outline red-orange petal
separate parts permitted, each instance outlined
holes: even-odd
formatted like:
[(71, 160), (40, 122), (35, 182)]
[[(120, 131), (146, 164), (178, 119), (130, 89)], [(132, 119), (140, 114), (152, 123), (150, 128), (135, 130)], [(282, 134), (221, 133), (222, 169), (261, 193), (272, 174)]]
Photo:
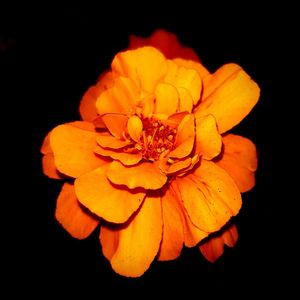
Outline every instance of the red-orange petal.
[(143, 203), (139, 210), (129, 222), (119, 227), (114, 228), (102, 226), (100, 236), (100, 241), (103, 249), (103, 253), (110, 262), (113, 268), (118, 274), (129, 277), (139, 277), (148, 269), (158, 252), (162, 236), (162, 224), (161, 201), (160, 197), (147, 197)]
[(211, 114), (216, 118), (217, 123), (220, 133), (226, 132), (239, 123), (247, 116), (259, 99), (260, 90), (258, 86), (246, 73), (242, 68), (234, 64), (229, 64), (223, 66), (212, 75), (207, 77), (206, 78), (203, 83), (203, 91), (202, 100), (195, 113), (196, 117), (205, 116)]
[(253, 188), (255, 184), (255, 172), (257, 168), (257, 157), (256, 148), (254, 144), (248, 139), (237, 135), (230, 134), (223, 136), (223, 152), (221, 156), (216, 159), (216, 163), (228, 173), (234, 180), (238, 187), (241, 192), (246, 192)]
[(199, 246), (199, 248), (201, 252), (207, 260), (213, 263), (214, 262), (224, 253), (224, 245), (226, 245), (233, 248), (238, 238), (238, 234), (236, 226), (233, 224), (228, 228), (224, 229), (217, 233), (211, 236)]
[(195, 152), (200, 155), (206, 160), (210, 160), (219, 155), (222, 149), (222, 138), (218, 131), (216, 122), (215, 118), (211, 115), (206, 115), (208, 116), (196, 118), (196, 135)]
[(96, 141), (97, 133), (92, 131), (83, 129), (84, 128), (90, 128), (90, 123), (82, 122), (77, 122), (76, 126), (72, 123), (60, 125), (52, 130), (50, 136), (50, 142), (52, 151), (53, 151), (56, 168), (62, 173), (68, 176), (75, 178), (106, 163), (106, 162), (99, 157), (93, 152), (96, 145)]
[(134, 50), (130, 50), (123, 52), (117, 54), (114, 59), (112, 63), (112, 71), (119, 75), (127, 77), (134, 81), (137, 87), (148, 92), (153, 92), (158, 82), (162, 79), (166, 72), (167, 68), (166, 60), (162, 53), (156, 49), (152, 47), (144, 47)]
[(156, 190), (161, 188), (165, 184), (167, 180), (167, 176), (161, 172), (156, 164), (148, 162), (144, 162), (132, 167), (126, 167), (119, 162), (115, 161), (111, 163), (109, 168), (107, 172), (107, 176), (110, 181), (115, 184), (121, 185), (125, 185), (131, 189), (140, 187), (146, 189)]
[(74, 190), (74, 186), (68, 183), (65, 183), (62, 188), (57, 200), (55, 215), (56, 218), (63, 227), (74, 237), (79, 239), (83, 239), (89, 236), (94, 230), (99, 223), (99, 219), (80, 205), (78, 201)]
[(230, 218), (238, 213), (242, 203), (240, 193), (234, 181), (222, 168), (218, 167), (215, 163), (204, 160), (201, 160), (199, 167), (186, 176), (180, 178), (176, 178), (176, 182), (178, 186), (184, 205), (193, 223), (199, 228), (207, 232), (215, 232), (224, 226)]
[(75, 180), (75, 190), (79, 201), (92, 212), (97, 215), (110, 222), (117, 223), (125, 223), (131, 215), (139, 208), (145, 196), (145, 192), (141, 190), (130, 190), (124, 187), (116, 186), (110, 183), (105, 174), (107, 167), (96, 169), (81, 176)]
[(130, 35), (130, 39), (129, 48), (134, 49), (145, 46), (149, 45), (154, 47), (160, 50), (168, 59), (172, 59), (178, 57), (189, 59), (194, 61), (198, 61), (200, 60), (198, 56), (195, 51), (191, 48), (183, 46), (178, 39), (176, 35), (163, 29), (158, 29), (152, 33), (150, 37), (146, 38), (139, 37), (134, 35)]
[(53, 153), (48, 153), (44, 155), (42, 159), (42, 163), (43, 173), (47, 176), (54, 179), (62, 179), (62, 176), (58, 171), (55, 165), (54, 157)]

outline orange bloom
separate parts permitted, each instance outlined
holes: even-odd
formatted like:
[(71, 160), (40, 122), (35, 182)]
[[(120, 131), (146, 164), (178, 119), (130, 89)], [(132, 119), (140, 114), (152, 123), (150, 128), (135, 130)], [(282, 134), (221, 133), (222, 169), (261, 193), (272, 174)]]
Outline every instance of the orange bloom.
[[(185, 48), (184, 55), (180, 58), (180, 46), (175, 36), (159, 31), (170, 38), (166, 41), (174, 42), (176, 51), (167, 53), (168, 58), (160, 51), (167, 51), (170, 47), (160, 48), (163, 38), (157, 45), (155, 37), (149, 40), (158, 48), (147, 46), (118, 53), (113, 60), (110, 70), (102, 75), (96, 85), (90, 88), (84, 96), (80, 105), (80, 112), (83, 120), (57, 126), (47, 136), (42, 147), (44, 173), (53, 178), (74, 177), (74, 184), (65, 183), (57, 201), (56, 218), (71, 235), (79, 239), (87, 237), (101, 221), (100, 240), (104, 255), (110, 262), (113, 269), (121, 275), (132, 277), (142, 276), (155, 258), (162, 261), (176, 259), (180, 254), (183, 246), (194, 247), (210, 234), (220, 230), (241, 208), (241, 193), (254, 187), (254, 173), (257, 165), (255, 147), (247, 138), (225, 133), (240, 122), (251, 110), (259, 99), (259, 87), (237, 64), (227, 64), (211, 75), (199, 61), (184, 58), (193, 58), (194, 52)], [(217, 254), (209, 256), (213, 252), (200, 245), (200, 250), (210, 260), (214, 260)], [(221, 237), (228, 246), (228, 237)]]

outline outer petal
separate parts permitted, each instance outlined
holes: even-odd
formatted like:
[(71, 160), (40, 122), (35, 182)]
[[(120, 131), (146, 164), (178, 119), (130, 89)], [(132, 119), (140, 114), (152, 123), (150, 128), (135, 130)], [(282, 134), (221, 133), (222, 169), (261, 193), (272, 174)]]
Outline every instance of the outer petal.
[(62, 177), (60, 173), (58, 171), (55, 165), (54, 157), (53, 153), (48, 153), (43, 156), (42, 161), (43, 173), (49, 177), (55, 179), (62, 179)]
[(165, 58), (160, 51), (152, 47), (144, 47), (135, 50), (131, 50), (119, 53), (115, 57), (112, 63), (112, 68), (113, 72), (122, 76), (128, 77), (135, 82), (136, 86), (148, 92), (153, 92), (155, 87), (165, 74), (167, 67)]
[(89, 236), (98, 225), (99, 221), (96, 217), (81, 206), (76, 197), (73, 185), (65, 183), (62, 188), (57, 200), (55, 215), (56, 218), (63, 227), (74, 237), (79, 239), (83, 239)]
[(191, 114), (185, 116), (178, 127), (177, 135), (176, 137), (175, 148), (174, 150), (170, 152), (169, 156), (175, 158), (183, 158), (189, 155), (193, 149), (194, 145), (195, 137), (195, 120), (193, 115)]
[(224, 66), (211, 76), (207, 80), (203, 82), (204, 88), (204, 92), (202, 97), (202, 101), (198, 107), (196, 113), (196, 117), (212, 114), (216, 119), (220, 133), (224, 133), (236, 125), (247, 116), (259, 99), (260, 90), (257, 84), (238, 66), (234, 64), (229, 64)]
[(121, 77), (116, 78), (113, 87), (108, 89), (102, 93), (100, 95), (97, 100), (96, 104), (97, 110), (100, 115), (110, 114), (115, 113), (120, 114), (124, 114), (124, 115), (133, 113), (135, 111), (135, 107), (139, 97), (139, 93), (137, 88), (135, 84), (131, 79), (125, 77), (119, 76)]
[(233, 223), (230, 227), (223, 230), (208, 238), (204, 243), (199, 246), (199, 248), (201, 252), (207, 260), (211, 262), (215, 262), (224, 252), (224, 245), (226, 245), (230, 247), (234, 246), (238, 238), (238, 234), (236, 226)]
[(119, 274), (129, 277), (136, 277), (140, 276), (148, 269), (158, 252), (162, 236), (162, 224), (161, 201), (159, 197), (147, 197), (142, 205), (140, 209), (128, 223), (119, 228), (112, 229), (111, 227), (102, 227), (100, 237), (104, 255), (110, 260), (113, 269)]
[(217, 156), (221, 152), (222, 146), (222, 138), (218, 131), (216, 121), (212, 114), (202, 118), (196, 118), (196, 153), (201, 155), (204, 159), (209, 160)]
[(158, 260), (164, 261), (176, 259), (180, 254), (183, 246), (184, 238), (184, 233), (183, 224), (184, 218), (181, 205), (177, 198), (177, 196), (171, 189), (166, 191), (166, 192), (162, 198), (162, 205), (163, 227), (163, 236), (158, 257)]
[(145, 162), (135, 166), (131, 167), (125, 167), (120, 162), (115, 161), (110, 164), (107, 174), (108, 179), (115, 184), (121, 185), (125, 185), (131, 189), (139, 187), (146, 189), (150, 189), (154, 190), (159, 189), (166, 183), (167, 177), (162, 173), (160, 171), (156, 164), (152, 163)]
[(172, 60), (179, 65), (189, 69), (195, 69), (199, 74), (201, 78), (204, 78), (210, 74), (208, 70), (199, 62), (193, 60), (189, 60), (181, 58), (177, 58)]
[(207, 232), (213, 232), (218, 230), (225, 225), (230, 218), (238, 213), (242, 203), (240, 193), (232, 178), (221, 168), (214, 163), (202, 160), (199, 167), (192, 173), (184, 177), (176, 179), (184, 205), (193, 223), (199, 228)]
[(97, 118), (98, 115), (96, 107), (96, 101), (99, 95), (104, 91), (109, 88), (113, 86), (113, 81), (114, 83), (112, 72), (104, 72), (100, 77), (98, 83), (94, 86), (90, 87), (84, 95), (80, 103), (79, 110), (81, 116), (84, 121), (88, 121), (92, 122), (93, 120)]
[(164, 79), (165, 82), (170, 84), (176, 87), (177, 88), (183, 88), (187, 89), (190, 93), (193, 99), (193, 103), (196, 104), (200, 98), (201, 91), (202, 87), (202, 84), (200, 76), (196, 70), (194, 69), (188, 69), (184, 67), (177, 65), (174, 61), (168, 60), (168, 69)]
[(117, 223), (124, 223), (140, 206), (145, 196), (145, 192), (141, 190), (128, 190), (128, 188), (112, 185), (106, 177), (105, 173), (107, 168), (105, 167), (96, 169), (81, 176), (75, 180), (75, 188), (76, 194), (80, 202), (92, 212), (110, 222)]
[(177, 203), (180, 208), (180, 210), (182, 214), (182, 219), (184, 234), (184, 242), (185, 246), (189, 247), (193, 247), (195, 246), (208, 235), (208, 233), (200, 229), (193, 224), (183, 204), (182, 198), (180, 192), (178, 188), (177, 180), (173, 180), (170, 186), (170, 193), (171, 193), (173, 197), (173, 201), (177, 201)]
[(250, 140), (240, 136), (231, 134), (229, 134), (223, 137), (223, 143), (224, 147), (223, 152), (221, 156), (217, 158), (216, 163), (221, 167), (233, 178), (241, 192), (246, 192), (253, 188), (255, 184), (255, 177), (254, 173), (257, 168), (257, 160), (256, 147)]
[(145, 46), (149, 45), (154, 47), (158, 49), (169, 59), (180, 57), (187, 59), (190, 59), (194, 61), (199, 61), (199, 58), (195, 51), (191, 48), (186, 47), (182, 46), (178, 39), (176, 35), (167, 31), (163, 29), (158, 29), (153, 32), (149, 38), (141, 38), (134, 35), (130, 35), (130, 41), (129, 48), (134, 49)]
[[(97, 133), (82, 128), (89, 126), (89, 123), (81, 122), (76, 122), (77, 127), (72, 123), (61, 125), (52, 130), (50, 136), (50, 142), (53, 152), (56, 166), (59, 171), (64, 174), (75, 178), (86, 172), (90, 171), (106, 163), (105, 161), (95, 155), (94, 150), (96, 143), (96, 139)], [(77, 126), (82, 126), (81, 129)]]

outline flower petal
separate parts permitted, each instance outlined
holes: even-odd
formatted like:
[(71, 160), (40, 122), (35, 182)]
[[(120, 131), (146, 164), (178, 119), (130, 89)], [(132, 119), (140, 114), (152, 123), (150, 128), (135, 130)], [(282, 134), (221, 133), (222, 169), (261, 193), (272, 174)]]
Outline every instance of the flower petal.
[(142, 275), (147, 270), (157, 254), (161, 242), (162, 234), (162, 224), (161, 201), (160, 197), (147, 197), (138, 211), (129, 222), (123, 225), (119, 228), (103, 227), (101, 228), (100, 239), (104, 254), (110, 261), (113, 268), (118, 274), (129, 277), (137, 277)]
[(218, 131), (216, 121), (212, 115), (208, 115), (208, 116), (196, 118), (196, 149), (195, 151), (205, 159), (210, 160), (215, 157), (221, 152), (222, 148), (222, 138)]
[(182, 66), (188, 69), (194, 69), (197, 71), (201, 78), (204, 78), (210, 74), (208, 70), (199, 62), (192, 60), (185, 59), (181, 58), (180, 58), (173, 59), (173, 61), (180, 66)]
[(122, 138), (125, 132), (128, 120), (128, 117), (124, 115), (120, 114), (107, 114), (102, 116), (102, 119), (105, 125), (109, 131), (112, 135), (118, 138)]
[(255, 184), (255, 172), (257, 168), (257, 159), (256, 148), (254, 144), (248, 139), (237, 135), (229, 134), (224, 136), (223, 135), (223, 140), (224, 150), (221, 156), (216, 159), (216, 164), (225, 170), (234, 180), (238, 187), (241, 192), (246, 192), (253, 188)]
[(158, 84), (155, 90), (156, 101), (155, 112), (155, 113), (160, 114), (165, 114), (168, 116), (175, 113), (176, 112), (178, 107), (179, 97), (178, 93), (175, 87), (169, 84), (163, 83), (159, 83), (161, 84)]
[(159, 160), (159, 167), (162, 172), (169, 175), (172, 174), (174, 174), (186, 169), (192, 164), (192, 158), (188, 157), (182, 160), (178, 160), (171, 163), (169, 162), (169, 158), (167, 157)]
[[(89, 123), (85, 126), (85, 122), (76, 122), (77, 128), (73, 123), (61, 125), (52, 130), (50, 136), (50, 142), (53, 152), (56, 166), (59, 171), (64, 174), (74, 178), (78, 177), (82, 174), (92, 170), (106, 163), (105, 161), (95, 155), (94, 150), (96, 142), (97, 133), (87, 130), (82, 129), (83, 127), (89, 127)], [(77, 126), (82, 126), (81, 129)]]
[(182, 207), (173, 191), (173, 190), (168, 189), (162, 198), (162, 208), (163, 230), (163, 235), (159, 253), (158, 260), (163, 261), (171, 260), (176, 259), (180, 255), (183, 245), (184, 239), (183, 222), (183, 218)]
[(60, 173), (58, 171), (55, 165), (54, 157), (53, 153), (48, 153), (44, 155), (42, 159), (42, 163), (43, 173), (47, 176), (54, 179), (62, 179), (62, 177)]
[(139, 93), (135, 84), (130, 78), (122, 77), (120, 76), (115, 79), (113, 87), (108, 89), (100, 94), (97, 100), (96, 105), (98, 113), (101, 115), (117, 113), (118, 114), (122, 114), (126, 115), (134, 112), (137, 101), (139, 97)]
[(134, 35), (130, 35), (130, 39), (129, 48), (134, 49), (145, 46), (149, 45), (154, 47), (160, 50), (167, 58), (171, 59), (177, 57), (181, 57), (186, 59), (190, 59), (194, 61), (199, 61), (199, 58), (195, 51), (191, 48), (186, 47), (181, 45), (176, 35), (167, 31), (163, 29), (158, 29), (152, 33), (150, 37), (146, 38), (141, 38)]
[(224, 252), (224, 246), (225, 244), (230, 247), (234, 246), (238, 238), (238, 234), (236, 226), (233, 224), (228, 228), (224, 229), (214, 235), (209, 237), (204, 243), (199, 246), (199, 248), (201, 252), (207, 260), (211, 262), (215, 262)]
[(55, 215), (56, 218), (63, 227), (74, 237), (79, 239), (83, 239), (89, 236), (93, 231), (99, 223), (99, 219), (95, 216), (83, 208), (78, 201), (74, 190), (74, 186), (68, 183), (65, 183), (62, 188), (57, 200)]
[(236, 125), (247, 116), (259, 99), (260, 90), (257, 84), (238, 66), (234, 64), (228, 64), (219, 69), (204, 82), (204, 93), (202, 99), (203, 99), (196, 111), (196, 117), (205, 116), (211, 113), (216, 119), (220, 133), (223, 133), (229, 130)]
[(127, 129), (130, 136), (135, 142), (139, 142), (142, 134), (143, 128), (143, 124), (141, 120), (138, 116), (133, 116), (129, 118), (127, 125)]
[(120, 151), (116, 150), (105, 149), (100, 147), (96, 147), (94, 151), (96, 153), (102, 156), (109, 157), (113, 158), (112, 159), (120, 161), (123, 164), (127, 166), (130, 166), (135, 165), (142, 160), (142, 154), (138, 152), (139, 153), (133, 153), (125, 152), (121, 150)]
[(192, 173), (184, 177), (176, 179), (184, 205), (193, 223), (199, 228), (207, 232), (213, 232), (218, 230), (225, 225), (230, 218), (238, 213), (242, 203), (240, 193), (236, 185), (230, 176), (221, 168), (212, 162), (202, 160), (199, 167)]
[(98, 97), (101, 93), (109, 88), (111, 88), (113, 85), (114, 80), (112, 72), (109, 71), (104, 73), (100, 76), (98, 83), (94, 86), (90, 87), (84, 95), (80, 103), (79, 110), (81, 116), (84, 121), (88, 121), (92, 122), (96, 117), (97, 119), (98, 113), (96, 107), (96, 101)]
[(179, 107), (178, 111), (181, 112), (187, 112), (191, 113), (193, 109), (193, 99), (190, 93), (187, 89), (179, 87), (177, 90), (179, 94), (180, 101), (179, 102)]
[(96, 169), (81, 176), (75, 180), (75, 190), (79, 201), (92, 212), (101, 217), (109, 222), (118, 223), (124, 223), (140, 206), (145, 196), (145, 192), (135, 190), (129, 190), (124, 187), (119, 187), (110, 183), (105, 174), (107, 167)]
[(190, 154), (193, 149), (194, 145), (195, 137), (195, 120), (193, 115), (191, 114), (185, 116), (178, 127), (177, 133), (176, 137), (175, 148), (174, 150), (170, 152), (169, 156), (173, 158), (183, 158)]
[(149, 92), (153, 92), (155, 87), (165, 74), (167, 69), (166, 60), (162, 53), (156, 49), (152, 47), (145, 47), (134, 50), (130, 50), (117, 54), (114, 59), (112, 63), (112, 71), (122, 76), (128, 77), (134, 81), (137, 87)]
[(150, 189), (154, 190), (159, 189), (167, 182), (167, 178), (164, 174), (160, 172), (159, 168), (154, 163), (144, 162), (135, 166), (131, 167), (127, 167), (116, 161), (111, 163), (109, 168), (107, 172), (107, 176), (109, 180), (115, 184), (121, 185), (125, 185), (131, 189), (139, 187), (146, 189)]
[(191, 95), (193, 99), (193, 103), (196, 104), (200, 98), (201, 91), (202, 87), (202, 84), (200, 76), (196, 70), (194, 69), (188, 69), (184, 67), (177, 65), (174, 61), (168, 60), (168, 69), (166, 74), (164, 78), (164, 82), (168, 83), (176, 87), (177, 88), (184, 88), (188, 90)]
[(177, 180), (173, 180), (171, 184), (169, 189), (172, 194), (173, 198), (173, 201), (177, 201), (177, 203), (181, 209), (182, 214), (183, 218), (184, 240), (184, 242), (185, 246), (189, 247), (193, 247), (206, 237), (207, 237), (208, 233), (200, 229), (193, 224), (183, 204), (182, 199), (180, 192), (178, 188)]
[(123, 148), (127, 146), (131, 143), (130, 141), (122, 140), (121, 140), (110, 135), (98, 135), (96, 139), (97, 143), (102, 147), (104, 148), (117, 149)]

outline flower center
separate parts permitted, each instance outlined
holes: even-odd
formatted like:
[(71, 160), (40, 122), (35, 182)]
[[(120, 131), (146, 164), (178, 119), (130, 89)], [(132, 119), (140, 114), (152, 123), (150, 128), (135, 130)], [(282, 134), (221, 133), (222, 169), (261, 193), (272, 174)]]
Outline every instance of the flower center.
[(141, 122), (143, 122), (143, 133), (141, 139), (141, 143), (137, 145), (139, 150), (142, 154), (144, 159), (152, 161), (158, 160), (161, 155), (166, 151), (170, 152), (170, 151), (174, 149), (174, 144), (176, 136), (177, 129), (169, 126), (165, 124), (161, 121), (154, 119), (145, 119)]

